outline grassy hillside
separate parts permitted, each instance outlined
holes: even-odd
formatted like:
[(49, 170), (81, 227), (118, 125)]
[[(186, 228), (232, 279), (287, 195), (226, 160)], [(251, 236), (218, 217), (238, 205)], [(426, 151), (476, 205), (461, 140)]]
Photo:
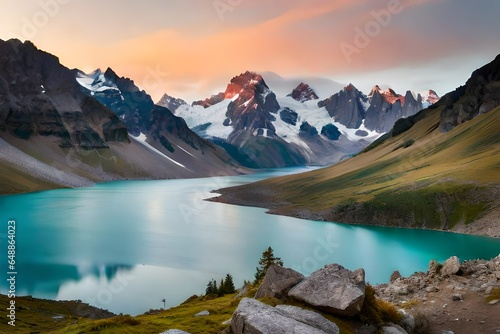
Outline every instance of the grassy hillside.
[(221, 190), (223, 196), (216, 200), (232, 203), (265, 207), (276, 213), (314, 219), (355, 223), (449, 229), (472, 223), (489, 214), (498, 217), (500, 192), (500, 133), (497, 127), (500, 121), (500, 107), (456, 127), (448, 133), (442, 133), (438, 128), (443, 105), (437, 108), (425, 110), (418, 116), (420, 120), (410, 129), (396, 136), (377, 143), (357, 156), (330, 167), (303, 174), (276, 178), (237, 188), (229, 188)]

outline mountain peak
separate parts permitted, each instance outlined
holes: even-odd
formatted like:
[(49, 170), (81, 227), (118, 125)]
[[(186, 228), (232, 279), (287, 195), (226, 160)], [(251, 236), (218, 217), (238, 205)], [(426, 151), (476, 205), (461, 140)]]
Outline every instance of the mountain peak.
[(165, 93), (162, 97), (162, 98), (155, 104), (160, 106), (165, 107), (171, 111), (171, 112), (175, 112), (181, 105), (183, 105), (187, 104), (183, 99), (177, 98), (171, 96)]
[(232, 99), (236, 95), (246, 88), (251, 87), (255, 90), (255, 87), (260, 86), (261, 90), (269, 89), (269, 88), (264, 81), (262, 75), (249, 71), (245, 72), (232, 78), (230, 82), (227, 86), (224, 96), (225, 99)]
[(313, 89), (307, 84), (303, 82), (301, 82), (291, 93), (287, 95), (291, 97), (295, 100), (299, 102), (303, 102), (311, 100), (315, 100), (319, 98)]

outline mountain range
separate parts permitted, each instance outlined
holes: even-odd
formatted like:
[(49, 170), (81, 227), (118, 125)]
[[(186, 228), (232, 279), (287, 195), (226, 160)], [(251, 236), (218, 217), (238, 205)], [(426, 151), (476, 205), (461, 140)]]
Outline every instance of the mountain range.
[[(500, 133), (497, 128), (500, 121), (500, 54), (490, 63), (475, 71), (464, 85), (445, 95), (436, 103), (410, 117), (398, 119), (391, 130), (379, 138), (356, 156), (329, 167), (302, 174), (271, 179), (240, 187), (219, 190), (222, 196), (213, 200), (242, 205), (249, 205), (270, 208), (270, 212), (304, 218), (360, 224), (391, 225), (406, 227), (442, 229), (500, 237), (500, 158)], [(389, 103), (388, 98), (396, 99), (391, 91), (382, 92), (377, 88), (370, 95), (383, 103)], [(360, 106), (354, 114), (362, 114)], [(352, 94), (353, 89), (342, 94)], [(352, 119), (353, 124), (357, 124), (358, 119)], [(407, 93), (405, 99), (412, 98)]]
[(224, 147), (232, 157), (247, 167), (264, 168), (292, 166), (304, 164), (317, 165), (331, 164), (357, 153), (378, 137), (389, 130), (397, 119), (410, 116), (440, 99), (432, 89), (424, 96), (407, 91), (404, 96), (396, 93), (390, 89), (384, 91), (377, 87), (367, 96), (350, 84), (322, 101), (312, 87), (302, 81), (285, 96), (277, 96), (270, 88), (262, 75), (248, 71), (230, 79), (225, 91), (188, 105), (187, 103), (170, 103), (176, 100), (166, 94), (157, 104), (173, 108), (175, 114), (185, 119), (190, 128), (202, 137)]
[[(130, 79), (120, 76), (110, 68), (87, 74), (77, 69), (70, 70), (59, 62), (57, 57), (38, 49), (29, 41), (10, 40), (0, 42), (0, 146), (0, 168), (3, 172), (0, 181), (4, 193), (30, 191), (61, 186), (73, 187), (111, 180), (181, 178), (248, 173), (250, 168), (263, 168), (308, 165), (329, 165), (356, 154), (389, 130), (397, 119), (413, 115), (428, 104), (436, 102), (439, 98), (432, 90), (424, 95), (407, 92), (403, 95), (376, 87), (366, 96), (351, 84), (325, 98), (325, 89), (318, 93), (308, 83), (300, 82), (286, 94), (277, 95), (267, 84), (262, 75), (248, 71), (234, 77), (229, 82), (225, 91), (191, 104), (166, 94), (157, 104)], [(266, 73), (280, 93), (292, 83), (272, 73)], [(337, 82), (312, 78), (313, 85), (323, 82), (327, 87), (337, 87)]]

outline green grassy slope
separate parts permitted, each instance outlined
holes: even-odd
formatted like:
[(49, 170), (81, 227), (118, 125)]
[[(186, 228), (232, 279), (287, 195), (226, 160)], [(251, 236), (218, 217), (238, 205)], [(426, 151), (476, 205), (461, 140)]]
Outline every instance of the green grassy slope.
[(422, 113), (423, 118), (407, 131), (387, 140), (370, 150), (334, 166), (303, 174), (287, 176), (263, 181), (238, 188), (229, 188), (221, 191), (223, 196), (218, 200), (231, 203), (266, 207), (275, 213), (315, 219), (356, 223), (450, 229), (458, 224), (469, 224), (487, 212), (498, 209), (498, 203), (500, 179), (500, 133), (497, 127), (500, 121), (500, 108), (495, 109), (455, 128), (447, 133), (440, 132), (438, 128), (442, 106), (434, 109), (427, 109)]

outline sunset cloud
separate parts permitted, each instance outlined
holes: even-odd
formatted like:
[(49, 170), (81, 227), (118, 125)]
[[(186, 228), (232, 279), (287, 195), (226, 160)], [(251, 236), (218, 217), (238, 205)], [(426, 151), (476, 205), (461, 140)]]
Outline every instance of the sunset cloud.
[[(3, 11), (0, 15), (0, 38), (30, 39), (40, 48), (59, 56), (64, 65), (89, 71), (99, 67), (111, 67), (119, 74), (133, 79), (157, 99), (165, 92), (189, 100), (203, 98), (223, 88), (230, 78), (246, 70), (273, 71), (285, 77), (316, 76), (345, 81), (358, 81), (361, 86), (384, 82), (396, 86), (403, 83), (416, 90), (431, 88), (422, 85), (437, 83), (432, 87), (442, 94), (464, 82), (471, 71), (492, 59), (500, 51), (498, 33), (500, 24), (496, 16), (500, 11), (500, 2), (493, 0), (481, 0), (474, 2), (463, 0), (356, 0), (316, 1), (294, 0), (219, 1), (228, 6), (223, 13), (217, 10), (215, 1), (176, 0), (172, 1), (88, 1), (46, 0), (24, 1), (0, 0)], [(443, 66), (447, 59), (460, 60), (461, 66), (452, 70)], [(345, 45), (353, 46), (356, 50), (346, 56)], [(423, 78), (411, 69), (420, 68)], [(457, 71), (462, 79), (456, 83)], [(448, 74), (451, 80), (443, 79)], [(411, 71), (413, 78), (407, 77)]]

